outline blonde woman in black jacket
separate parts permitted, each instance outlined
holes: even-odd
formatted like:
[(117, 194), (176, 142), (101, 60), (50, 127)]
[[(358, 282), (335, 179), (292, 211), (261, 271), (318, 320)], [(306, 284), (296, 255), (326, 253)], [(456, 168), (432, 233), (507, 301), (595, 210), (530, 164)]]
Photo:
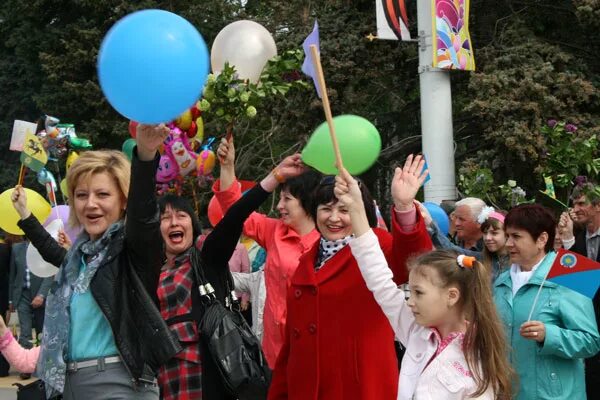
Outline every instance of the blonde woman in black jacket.
[(70, 204), (70, 222), (84, 228), (68, 252), (58, 245), (27, 209), (24, 190), (17, 186), (11, 199), (21, 218), (19, 225), (46, 261), (61, 267), (48, 294), (42, 343), (35, 373), (46, 383), (47, 398), (62, 393), (65, 399), (159, 399), (155, 377), (159, 367), (181, 349), (170, 333), (156, 307), (156, 292), (160, 271), (162, 242), (159, 227), (158, 209), (154, 193), (155, 184), (154, 177), (158, 161), (157, 149), (170, 131), (163, 125), (155, 126), (139, 125), (131, 167), (122, 153), (115, 151), (90, 151), (82, 154), (71, 167), (67, 175)]

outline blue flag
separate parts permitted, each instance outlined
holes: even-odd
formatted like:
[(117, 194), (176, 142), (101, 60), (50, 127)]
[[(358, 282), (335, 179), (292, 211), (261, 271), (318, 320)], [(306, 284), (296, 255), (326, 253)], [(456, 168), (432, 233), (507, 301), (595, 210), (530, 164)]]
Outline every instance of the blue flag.
[[(423, 157), (425, 161), (423, 168), (421, 172), (422, 173), (426, 170), (428, 170), (428, 165), (427, 160), (424, 154)], [(431, 180), (430, 174), (430, 170), (422, 185), (424, 186), (427, 182)]]
[(315, 20), (313, 31), (306, 38), (303, 43), (303, 49), (305, 53), (305, 58), (301, 69), (304, 73), (312, 78), (319, 98), (322, 98), (322, 95), (319, 86), (317, 78), (317, 73), (314, 67), (312, 54), (310, 50), (310, 45), (315, 45), (320, 55), (319, 35), (318, 24), (317, 20)]

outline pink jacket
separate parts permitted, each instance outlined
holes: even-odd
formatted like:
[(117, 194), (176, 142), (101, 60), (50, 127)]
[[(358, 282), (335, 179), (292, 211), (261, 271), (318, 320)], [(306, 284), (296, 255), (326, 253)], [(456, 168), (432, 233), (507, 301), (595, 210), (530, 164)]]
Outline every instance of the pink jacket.
[(7, 331), (0, 339), (0, 350), (2, 354), (11, 365), (21, 373), (31, 373), (35, 371), (40, 352), (41, 347), (39, 346), (29, 349), (22, 348), (14, 338), (11, 332), (7, 330)]
[[(231, 272), (242, 273), (250, 273), (250, 262), (248, 252), (246, 248), (242, 243), (238, 243), (228, 263)], [(236, 291), (236, 296), (243, 301), (249, 301), (250, 297), (248, 293)]]
[[(254, 240), (267, 251), (267, 256), (264, 269), (267, 294), (263, 318), (264, 332), (262, 346), (269, 366), (273, 368), (284, 341), (284, 332), (286, 317), (286, 298), (288, 284), (297, 267), (300, 256), (309, 249), (318, 241), (320, 235), (316, 229), (305, 235), (301, 236), (288, 226), (279, 220), (255, 212), (245, 221), (243, 233)], [(237, 180), (225, 191), (220, 191), (220, 180), (217, 180), (213, 187), (213, 191), (224, 213), (242, 196), (241, 187)]]

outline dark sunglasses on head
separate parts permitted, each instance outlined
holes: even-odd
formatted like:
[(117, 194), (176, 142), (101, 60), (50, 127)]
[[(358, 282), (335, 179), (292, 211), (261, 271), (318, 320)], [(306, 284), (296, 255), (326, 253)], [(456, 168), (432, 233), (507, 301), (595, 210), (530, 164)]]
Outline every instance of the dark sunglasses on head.
[[(335, 185), (335, 177), (334, 175), (330, 175), (328, 176), (324, 176), (320, 182), (319, 186), (322, 186)], [(361, 180), (353, 176), (353, 178), (357, 181), (359, 188), (362, 187), (362, 183)]]

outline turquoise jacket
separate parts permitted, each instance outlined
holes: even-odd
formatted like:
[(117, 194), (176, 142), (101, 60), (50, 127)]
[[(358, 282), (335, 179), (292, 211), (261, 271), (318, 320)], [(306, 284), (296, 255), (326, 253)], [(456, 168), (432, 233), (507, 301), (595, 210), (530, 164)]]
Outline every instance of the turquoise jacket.
[(544, 322), (546, 331), (545, 341), (541, 343), (523, 338), (519, 332), (519, 328), (527, 319), (537, 293), (557, 254), (551, 251), (526, 283), (513, 297), (510, 269), (501, 274), (494, 284), (494, 299), (505, 329), (509, 346), (511, 347), (510, 360), (519, 377), (517, 399), (525, 400), (544, 399), (586, 400), (584, 372), (584, 358), (591, 357), (600, 350), (600, 338), (591, 299), (567, 288), (548, 281), (544, 282), (531, 320)]

